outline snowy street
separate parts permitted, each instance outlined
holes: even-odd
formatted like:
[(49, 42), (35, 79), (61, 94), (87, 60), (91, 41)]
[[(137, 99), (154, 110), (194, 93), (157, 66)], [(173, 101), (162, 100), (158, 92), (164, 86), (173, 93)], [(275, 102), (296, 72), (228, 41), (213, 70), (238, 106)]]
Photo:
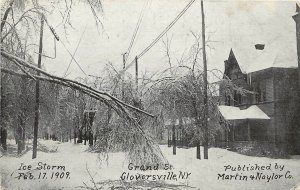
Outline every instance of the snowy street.
[[(7, 189), (76, 189), (99, 188), (107, 189), (112, 186), (133, 187), (139, 186), (145, 189), (180, 189), (270, 189), (293, 189), (297, 183), (300, 184), (300, 160), (298, 156), (293, 159), (273, 159), (262, 157), (250, 157), (226, 150), (217, 148), (209, 148), (210, 160), (195, 160), (195, 148), (185, 149), (177, 148), (177, 155), (172, 155), (172, 149), (164, 145), (160, 146), (169, 162), (170, 167), (165, 170), (148, 170), (144, 171), (136, 170), (128, 166), (124, 153), (110, 153), (108, 162), (97, 153), (87, 152), (88, 146), (81, 145), (68, 142), (64, 143), (60, 143), (56, 141), (39, 140), (39, 144), (48, 150), (57, 150), (57, 152), (43, 152), (39, 151), (37, 159), (31, 160), (31, 150), (19, 158), (7, 155), (0, 158), (1, 178), (2, 188)], [(149, 181), (142, 183), (131, 176), (142, 178), (140, 174), (145, 175)], [(27, 172), (29, 178), (23, 177), (27, 174), (21, 174)], [(13, 146), (14, 141), (10, 141), (10, 145)], [(35, 177), (30, 177), (29, 173)], [(156, 180), (154, 184), (150, 182)], [(261, 175), (257, 176), (258, 171)], [(161, 179), (159, 183), (157, 178)], [(253, 173), (254, 177), (250, 177)], [(93, 177), (94, 183), (91, 180)], [(101, 184), (97, 183), (105, 182)]]

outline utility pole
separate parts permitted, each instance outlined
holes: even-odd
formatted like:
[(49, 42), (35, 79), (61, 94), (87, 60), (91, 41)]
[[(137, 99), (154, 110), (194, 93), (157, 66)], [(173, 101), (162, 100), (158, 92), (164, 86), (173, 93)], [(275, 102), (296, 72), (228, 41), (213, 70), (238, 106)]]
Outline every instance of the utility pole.
[(125, 69), (126, 63), (126, 58), (127, 52), (126, 52), (122, 54), (123, 58), (123, 69)]
[[(122, 100), (124, 100), (125, 95), (124, 88), (124, 84), (125, 72), (122, 76)], [(123, 71), (125, 69), (126, 63), (126, 58), (127, 52), (126, 52), (122, 54), (123, 56)]]
[(2, 107), (3, 109), (2, 102), (2, 92), (3, 94), (2, 85), (2, 75), (1, 71), (2, 67), (1, 63), (3, 62), (0, 62), (0, 146), (1, 144), (4, 150), (5, 151), (6, 151), (6, 147), (3, 147), (3, 144), (5, 144), (4, 141), (4, 139), (1, 139), (4, 137), (2, 133), (3, 133), (5, 129), (4, 128), (2, 121), (3, 120), (2, 117), (3, 112)]
[(204, 84), (204, 159), (208, 159), (208, 98), (207, 89), (208, 85), (207, 78), (207, 67), (206, 50), (205, 31), (205, 18), (204, 11), (203, 0), (201, 0), (201, 6), (202, 24), (202, 42), (203, 60), (203, 66), (204, 72), (203, 76)]
[[(34, 129), (33, 149), (33, 152), (32, 159), (36, 158), (37, 154), (37, 145), (38, 131), (39, 121), (40, 103), (40, 86), (39, 79), (37, 79), (36, 82), (36, 99), (35, 112)], [(38, 68), (41, 68), (41, 62), (43, 46), (43, 31), (44, 21), (44, 17), (42, 14), (41, 19), (40, 37), (39, 46), (38, 64)], [(40, 72), (38, 70), (37, 75), (38, 76), (40, 76)]]
[(135, 76), (136, 87), (136, 91), (138, 95), (138, 59), (136, 55), (135, 60), (135, 72), (136, 78)]

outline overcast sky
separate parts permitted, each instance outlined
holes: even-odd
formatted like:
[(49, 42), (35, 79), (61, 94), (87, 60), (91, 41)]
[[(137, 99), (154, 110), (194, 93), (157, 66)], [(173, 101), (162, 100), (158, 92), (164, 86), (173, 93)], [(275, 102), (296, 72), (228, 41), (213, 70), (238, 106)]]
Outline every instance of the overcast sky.
[[(207, 49), (208, 55), (208, 65), (209, 69), (215, 68), (223, 70), (224, 66), (224, 62), (228, 57), (230, 49), (233, 47), (242, 49), (252, 47), (257, 43), (270, 43), (275, 40), (281, 40), (282, 44), (287, 46), (296, 47), (295, 23), (292, 17), (295, 13), (295, 2), (271, 1), (256, 2), (242, 1), (204, 1), (206, 20), (206, 26), (207, 34), (212, 42), (208, 43), (211, 48)], [(122, 53), (126, 52), (129, 46), (139, 15), (147, 0), (102, 0), (104, 13), (100, 18), (103, 23), (104, 29), (97, 30), (94, 19), (89, 7), (81, 3), (74, 5), (72, 10), (71, 21), (74, 28), (68, 28), (68, 42), (65, 36), (63, 27), (58, 25), (60, 18), (57, 14), (52, 15), (49, 19), (50, 24), (53, 25), (60, 37), (62, 42), (65, 43), (70, 52), (73, 53), (84, 30), (83, 38), (78, 48), (75, 58), (87, 74), (101, 76), (101, 71), (108, 62), (112, 62), (120, 70), (122, 66)], [(184, 7), (188, 4), (189, 0), (148, 0), (149, 4), (146, 8), (144, 15), (134, 46), (128, 59), (129, 62), (155, 39), (160, 33), (179, 13)], [(168, 37), (172, 38), (171, 47), (171, 56), (174, 58), (180, 58), (183, 53), (187, 54), (189, 49), (194, 42), (194, 38), (190, 32), (201, 34), (201, 12), (200, 0), (196, 0), (194, 3), (168, 33)], [(168, 67), (163, 44), (160, 40), (152, 49), (139, 60), (139, 72), (152, 71), (160, 71)], [(66, 71), (71, 58), (60, 42), (57, 43), (57, 56), (54, 60), (44, 58), (43, 62), (47, 70), (60, 76)], [(53, 55), (53, 37), (49, 35), (49, 31), (45, 31), (45, 50), (47, 54)], [(84, 76), (74, 61), (69, 70), (68, 78), (74, 78), (78, 76)]]

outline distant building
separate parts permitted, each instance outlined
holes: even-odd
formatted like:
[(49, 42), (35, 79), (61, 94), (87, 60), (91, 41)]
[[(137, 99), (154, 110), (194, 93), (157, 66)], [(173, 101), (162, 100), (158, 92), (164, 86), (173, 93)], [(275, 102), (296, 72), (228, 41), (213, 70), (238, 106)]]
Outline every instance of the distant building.
[(195, 146), (195, 143), (192, 143), (191, 140), (193, 136), (194, 135), (190, 132), (192, 131), (187, 129), (190, 127), (193, 127), (195, 122), (194, 118), (184, 117), (183, 117), (179, 119), (167, 119), (164, 124), (165, 125), (165, 129), (166, 135), (165, 139), (167, 139), (167, 142), (169, 147), (175, 143), (176, 143), (176, 146), (181, 147), (188, 147)]
[(297, 49), (293, 48), (294, 44), (290, 46), (283, 46), (277, 42), (272, 42), (268, 44), (255, 44), (249, 49), (242, 50), (233, 48), (230, 51), (228, 59), (225, 62), (225, 69), (223, 77), (231, 80), (236, 87), (240, 87), (254, 93), (242, 93), (239, 90), (229, 89), (224, 85), (220, 86), (221, 105), (218, 108), (226, 121), (224, 130), (218, 136), (219, 146), (224, 146), (237, 149), (240, 147), (252, 146), (256, 146), (266, 150), (275, 150), (290, 154), (296, 153), (300, 154), (300, 134), (299, 121), (300, 115), (299, 110), (300, 70), (299, 66), (300, 50), (300, 12), (293, 17), (296, 22), (297, 40)]

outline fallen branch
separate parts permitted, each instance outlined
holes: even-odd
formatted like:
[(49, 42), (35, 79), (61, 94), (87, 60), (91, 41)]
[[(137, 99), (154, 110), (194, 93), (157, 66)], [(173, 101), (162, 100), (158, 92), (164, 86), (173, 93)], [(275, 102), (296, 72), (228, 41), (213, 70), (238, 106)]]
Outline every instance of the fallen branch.
[(61, 81), (70, 84), (70, 83), (74, 84), (70, 86), (78, 85), (77, 86), (78, 89), (83, 89), (84, 91), (88, 90), (93, 94), (98, 96), (102, 99), (111, 100), (115, 101), (122, 105), (132, 109), (138, 112), (142, 113), (151, 117), (155, 117), (155, 116), (145, 111), (135, 107), (120, 100), (116, 98), (109, 94), (110, 93), (100, 91), (81, 83), (76, 81), (59, 77), (53, 75), (48, 73), (32, 64), (22, 59), (4, 51), (5, 50), (1, 50), (1, 55), (7, 59), (14, 62), (15, 61), (24, 66), (30, 68), (43, 74), (49, 77), (58, 80), (56, 81)]
[(28, 75), (31, 79), (36, 80), (32, 75), (23, 68), (22, 67), (18, 62), (14, 60), (13, 62), (21, 69), (21, 71)]
[[(142, 161), (157, 163), (167, 163), (161, 151), (157, 145), (150, 136), (147, 135), (136, 119), (132, 113), (128, 108), (130, 108), (138, 112), (143, 113), (149, 116), (154, 117), (154, 116), (144, 111), (127, 104), (105, 92), (101, 92), (86, 85), (72, 80), (66, 79), (52, 75), (21, 59), (4, 51), (1, 51), (1, 55), (11, 61), (17, 61), (21, 65), (38, 71), (42, 74), (46, 75), (47, 77), (32, 75), (34, 77), (38, 80), (48, 81), (54, 83), (69, 87), (75, 90), (77, 90), (93, 98), (101, 101), (112, 108), (116, 112), (119, 117), (124, 119), (124, 120), (128, 125), (125, 126), (133, 126), (129, 128), (128, 134), (130, 134), (130, 140), (126, 140), (130, 143), (126, 146), (130, 147), (128, 153), (130, 160), (134, 160), (138, 162), (144, 162)], [(28, 75), (2, 68), (1, 70), (4, 72), (19, 76), (24, 77), (31, 79)], [(141, 147), (144, 151), (147, 149), (147, 154), (139, 152)], [(143, 146), (139, 145), (143, 144)]]

